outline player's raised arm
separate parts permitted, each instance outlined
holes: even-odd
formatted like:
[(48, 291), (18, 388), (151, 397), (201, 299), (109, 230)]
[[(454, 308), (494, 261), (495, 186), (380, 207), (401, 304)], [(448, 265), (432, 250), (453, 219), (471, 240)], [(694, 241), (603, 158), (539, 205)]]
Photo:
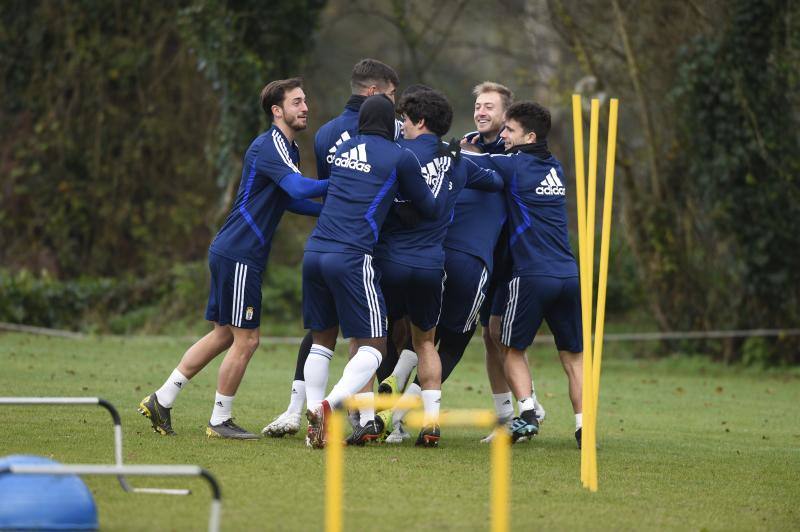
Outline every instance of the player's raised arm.
[(446, 203), (449, 190), (449, 179), (445, 174), (438, 182), (434, 184), (433, 188), (429, 187), (422, 175), (419, 160), (410, 150), (404, 149), (396, 169), (400, 191), (403, 197), (410, 200), (423, 217), (433, 219), (440, 217), (446, 208)]
[(466, 188), (482, 190), (492, 192), (501, 191), (504, 187), (504, 181), (502, 176), (494, 170), (481, 167), (467, 157), (460, 162), (465, 166), (467, 175)]
[(254, 164), (253, 173), (260, 173), (269, 177), (283, 190), (294, 199), (303, 199), (322, 196), (326, 193), (328, 184), (327, 180), (319, 180), (306, 177), (301, 174), (299, 169), (291, 158), (287, 141), (278, 131), (274, 131), (264, 140), (259, 154)]
[(328, 179), (317, 180), (305, 177), (298, 173), (291, 173), (284, 176), (278, 183), (281, 188), (295, 200), (304, 199), (322, 196), (326, 194), (328, 186)]

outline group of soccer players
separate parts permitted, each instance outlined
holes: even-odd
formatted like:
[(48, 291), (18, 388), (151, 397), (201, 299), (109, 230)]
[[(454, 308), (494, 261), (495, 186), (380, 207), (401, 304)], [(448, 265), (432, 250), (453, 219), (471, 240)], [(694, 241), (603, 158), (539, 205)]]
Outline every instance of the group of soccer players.
[[(351, 95), (342, 114), (322, 126), (314, 138), (318, 180), (301, 175), (295, 134), (306, 128), (308, 109), (300, 78), (272, 81), (261, 92), (261, 104), (273, 126), (254, 140), (246, 153), (238, 195), (228, 218), (209, 248), (211, 287), (206, 316), (215, 328), (188, 349), (163, 386), (140, 401), (139, 410), (160, 434), (173, 434), (170, 411), (181, 389), (211, 360), (227, 349), (219, 374), (213, 411), (206, 430), (209, 436), (237, 439), (259, 438), (233, 422), (231, 403), (259, 340), (262, 278), (274, 233), (284, 210), (319, 217), (306, 245), (302, 267), (304, 324), (309, 331), (299, 349), (289, 407), (261, 432), (276, 437), (298, 432), (304, 403), (308, 420), (307, 445), (324, 448), (328, 416), (351, 396), (371, 399), (377, 375), (378, 391), (421, 396), (425, 421), (416, 441), (419, 446), (436, 447), (441, 436), (438, 421), (443, 383), (454, 370), (481, 320), (486, 351), (486, 366), (499, 422), (507, 425), (515, 443), (535, 437), (546, 414), (536, 397), (525, 352), (544, 319), (550, 327), (566, 374), (576, 422), (576, 441), (581, 444), (582, 347), (577, 268), (568, 241), (563, 170), (546, 146), (551, 117), (547, 109), (533, 102), (512, 103), (513, 95), (505, 86), (487, 81), (474, 87), (476, 131), (447, 143), (442, 140), (451, 128), (453, 110), (445, 95), (427, 86), (411, 85), (396, 99), (399, 79), (392, 67), (371, 58), (357, 62), (351, 76)], [(358, 445), (383, 438), (397, 444), (412, 436), (403, 428), (404, 410), (350, 412), (353, 431), (346, 443)], [(339, 334), (350, 339), (350, 358), (339, 381), (328, 391), (329, 366)], [(515, 418), (513, 398), (517, 399), (519, 413)]]

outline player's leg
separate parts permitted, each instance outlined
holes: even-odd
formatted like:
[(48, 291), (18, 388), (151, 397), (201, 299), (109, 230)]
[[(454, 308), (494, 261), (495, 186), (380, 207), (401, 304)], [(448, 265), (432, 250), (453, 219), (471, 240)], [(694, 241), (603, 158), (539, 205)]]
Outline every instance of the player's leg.
[(444, 270), (415, 269), (408, 267), (408, 281), (406, 288), (406, 306), (411, 327), (412, 342), (419, 359), (417, 370), (417, 376), (419, 380), (424, 411), (423, 425), (415, 444), (419, 446), (434, 447), (438, 445), (440, 433), (438, 421), (441, 401), (442, 364), (435, 344), (436, 326), (441, 315), (442, 299), (446, 285), (447, 277)]
[(289, 404), (286, 410), (277, 417), (269, 424), (262, 429), (262, 434), (269, 435), (275, 437), (281, 437), (287, 434), (292, 435), (299, 431), (303, 405), (306, 400), (304, 369), (305, 364), (313, 342), (311, 331), (308, 331), (301, 342), (298, 352), (294, 379), (292, 383)]
[(396, 346), (399, 352), (397, 359), (389, 375), (381, 380), (379, 376), (380, 384), (378, 389), (379, 393), (387, 393), (396, 394), (405, 391), (408, 381), (412, 373), (417, 366), (418, 362), (418, 356), (414, 350), (407, 319), (398, 320), (394, 329), (400, 329), (400, 333), (396, 332), (392, 335), (389, 348)]
[(377, 375), (379, 382), (378, 392), (394, 394), (401, 392), (405, 387), (409, 376), (417, 362), (417, 357), (410, 346), (411, 342), (408, 320), (403, 317), (407, 314), (406, 303), (406, 292), (410, 268), (385, 260), (377, 260), (376, 267), (381, 273), (381, 287), (386, 303), (390, 327), (389, 341), (387, 347), (388, 354), (382, 362)]
[[(326, 434), (326, 418), (332, 410), (341, 407), (344, 400), (362, 390), (371, 380), (380, 364), (386, 349), (386, 307), (380, 287), (380, 271), (373, 268), (371, 255), (327, 254), (323, 259), (323, 272), (334, 299), (344, 337), (356, 338), (357, 351), (345, 367), (342, 376), (318, 408), (309, 411), (308, 415), (312, 445), (317, 448), (324, 447)], [(359, 444), (376, 439), (380, 436), (373, 420), (367, 420), (352, 443)]]
[(518, 402), (519, 414), (511, 423), (512, 441), (525, 441), (539, 432), (539, 421), (536, 415), (529, 363), (524, 352), (532, 342), (541, 323), (546, 309), (553, 296), (554, 289), (560, 290), (560, 285), (556, 288), (557, 280), (551, 278), (515, 277), (509, 283), (509, 293), (501, 328), (501, 342), (507, 349), (504, 367), (507, 382)]
[(231, 346), (234, 339), (229, 328), (219, 323), (223, 316), (230, 316), (232, 300), (225, 296), (230, 292), (226, 288), (230, 281), (228, 277), (231, 261), (214, 254), (209, 254), (209, 267), (211, 275), (209, 298), (206, 311), (206, 319), (214, 323), (214, 329), (195, 343), (185, 352), (177, 366), (159, 389), (143, 398), (139, 405), (138, 411), (150, 420), (154, 431), (163, 435), (174, 435), (171, 424), (171, 409), (179, 393), (198, 372), (217, 356)]
[(312, 331), (312, 342), (303, 369), (306, 391), (306, 400), (309, 411), (318, 408), (325, 396), (329, 374), (329, 367), (334, 351), (338, 334), (338, 316), (333, 294), (330, 289), (324, 269), (325, 253), (309, 252), (304, 253), (303, 264), (303, 310), (304, 326)]
[(206, 431), (207, 436), (235, 439), (254, 439), (258, 437), (235, 424), (232, 419), (232, 407), (234, 398), (248, 365), (259, 344), (261, 304), (262, 272), (251, 268), (246, 264), (230, 261), (234, 266), (229, 285), (231, 305), (230, 319), (227, 325), (233, 336), (233, 342), (219, 368), (217, 386), (213, 409)]
[(568, 380), (568, 390), (575, 417), (575, 436), (579, 449), (581, 445), (582, 427), (583, 345), (582, 340), (582, 327), (578, 278), (572, 278), (562, 279), (562, 290), (558, 298), (545, 314), (545, 318), (554, 336), (561, 363)]
[[(390, 313), (388, 321), (388, 331), (387, 352), (381, 363), (376, 373), (376, 377), (379, 382), (390, 376), (399, 359), (399, 353), (396, 347), (394, 340), (397, 334), (397, 329), (402, 328), (404, 321), (393, 318)], [(387, 307), (391, 306), (386, 289), (382, 286), (384, 296), (387, 300)]]
[(257, 435), (250, 433), (233, 422), (232, 417), (232, 407), (235, 396), (249, 363), (259, 344), (259, 328), (251, 329), (246, 329), (228, 325), (233, 335), (233, 342), (220, 366), (213, 410), (206, 430), (207, 436), (234, 439), (258, 439)]

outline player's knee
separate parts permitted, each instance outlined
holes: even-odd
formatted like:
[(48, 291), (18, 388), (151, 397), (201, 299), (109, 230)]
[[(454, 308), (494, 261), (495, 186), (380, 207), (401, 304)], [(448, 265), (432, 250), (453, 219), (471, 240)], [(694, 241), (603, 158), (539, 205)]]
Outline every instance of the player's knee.
[(238, 347), (237, 352), (244, 356), (248, 357), (248, 358), (252, 356), (260, 344), (260, 340), (259, 335), (257, 333), (244, 334), (237, 336), (234, 340), (234, 344)]
[(559, 350), (559, 355), (563, 368), (567, 374), (576, 374), (580, 371), (582, 371), (583, 355), (581, 352), (575, 352), (564, 350)]

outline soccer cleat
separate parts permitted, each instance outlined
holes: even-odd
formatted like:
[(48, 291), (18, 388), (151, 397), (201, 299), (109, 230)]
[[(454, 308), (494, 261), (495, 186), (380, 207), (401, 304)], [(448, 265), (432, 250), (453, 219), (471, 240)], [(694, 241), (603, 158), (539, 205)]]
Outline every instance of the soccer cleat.
[(170, 417), (171, 408), (164, 407), (159, 403), (155, 391), (153, 393), (143, 398), (139, 405), (138, 412), (149, 419), (152, 425), (153, 431), (165, 435), (176, 435), (171, 426), (171, 415)]
[(392, 410), (384, 410), (377, 413), (375, 417), (375, 422), (380, 432), (380, 439), (385, 440), (389, 433), (389, 427), (392, 427)]
[(440, 436), (440, 428), (438, 424), (434, 424), (422, 428), (415, 443), (416, 446), (431, 447), (438, 447)]
[(582, 427), (579, 427), (575, 432), (575, 437), (577, 444), (578, 449), (582, 449)]
[(523, 412), (522, 412), (520, 416), (513, 419), (510, 427), (512, 443), (515, 443), (529, 440), (539, 433), (539, 424), (534, 410), (528, 410)]
[(395, 375), (389, 375), (379, 384), (378, 389), (378, 393), (383, 394), (399, 394), (401, 391)]
[(288, 434), (289, 435), (295, 435), (300, 429), (301, 418), (300, 413), (290, 412), (287, 411), (283, 413), (262, 429), (261, 434), (278, 438)]
[(351, 445), (362, 446), (369, 442), (376, 442), (380, 437), (382, 432), (375, 421), (368, 421), (366, 425), (357, 427), (349, 437), (345, 441), (346, 445), (351, 446)]
[(398, 444), (412, 437), (410, 433), (409, 433), (404, 429), (402, 421), (395, 426), (393, 431), (386, 437), (386, 443), (394, 444)]
[(328, 418), (331, 413), (331, 408), (327, 400), (323, 400), (320, 406), (313, 410), (307, 410), (306, 416), (309, 424), (307, 439), (313, 448), (321, 449), (325, 447), (327, 432), (327, 426)]
[[(494, 430), (485, 437), (480, 440), (480, 443), (491, 443), (495, 436), (495, 432)], [(501, 424), (505, 426), (507, 430), (510, 430), (510, 426), (512, 421), (513, 420), (509, 419), (506, 421), (498, 420), (498, 424)]]
[(216, 437), (228, 439), (245, 440), (252, 440), (259, 439), (258, 435), (249, 432), (233, 422), (233, 418), (230, 418), (217, 425), (213, 425), (209, 422), (206, 429), (206, 435), (209, 437)]

